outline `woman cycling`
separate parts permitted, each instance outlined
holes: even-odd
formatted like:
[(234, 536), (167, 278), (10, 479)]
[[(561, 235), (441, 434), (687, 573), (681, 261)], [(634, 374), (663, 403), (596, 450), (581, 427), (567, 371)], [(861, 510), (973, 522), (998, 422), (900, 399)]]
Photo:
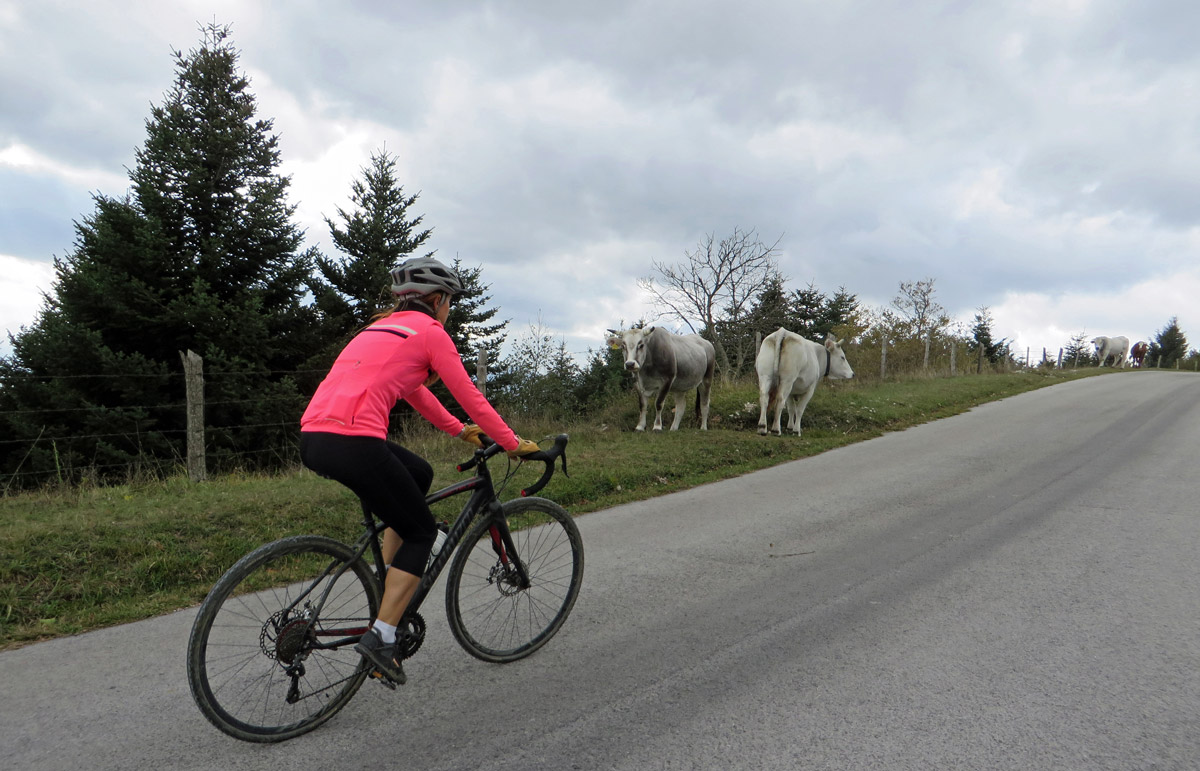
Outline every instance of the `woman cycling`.
[[(376, 667), (376, 672), (401, 685), (406, 681), (396, 647), (397, 627), (422, 575), (438, 531), (425, 499), (433, 480), (433, 469), (424, 459), (387, 439), (390, 408), (402, 398), (440, 430), (480, 447), (483, 432), (515, 457), (539, 450), (536, 443), (517, 437), (467, 376), (456, 347), (444, 328), (452, 297), (463, 289), (455, 272), (433, 258), (413, 258), (391, 271), (395, 306), (381, 313), (347, 344), (314, 395), (301, 420), (300, 458), (309, 469), (347, 485), (385, 525), (382, 553), (389, 566), (377, 619), (355, 648)], [(428, 389), (439, 377), (476, 425), (465, 425), (449, 413)]]

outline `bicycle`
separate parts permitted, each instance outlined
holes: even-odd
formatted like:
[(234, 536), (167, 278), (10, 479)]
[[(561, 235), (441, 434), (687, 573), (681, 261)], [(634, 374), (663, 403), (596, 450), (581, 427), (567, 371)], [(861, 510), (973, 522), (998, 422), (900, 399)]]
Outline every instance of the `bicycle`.
[[(201, 605), (187, 644), (187, 674), (192, 695), (204, 716), (223, 733), (248, 742), (280, 742), (315, 729), (345, 706), (374, 668), (352, 648), (374, 619), (381, 599), (384, 565), (378, 536), (386, 527), (363, 505), (363, 534), (352, 546), (320, 535), (290, 536), (259, 547), (242, 557), (217, 581)], [(427, 626), (419, 610), (445, 566), (449, 563), (445, 600), (450, 629), (457, 642), (471, 655), (488, 662), (505, 663), (524, 658), (542, 646), (561, 628), (579, 593), (584, 563), (582, 540), (571, 515), (551, 500), (532, 496), (549, 482), (559, 458), (565, 475), (567, 434), (560, 434), (551, 448), (522, 457), (547, 464), (539, 480), (512, 500), (501, 504), (486, 462), (502, 449), (489, 441), (457, 470), (477, 469), (472, 477), (428, 494), (430, 504), (470, 491), (471, 496), (446, 532), (444, 544), (431, 559), (398, 628), (398, 656), (408, 659), (421, 647)], [(499, 483), (502, 491), (520, 463)], [(373, 570), (364, 557), (369, 550), (374, 562)]]

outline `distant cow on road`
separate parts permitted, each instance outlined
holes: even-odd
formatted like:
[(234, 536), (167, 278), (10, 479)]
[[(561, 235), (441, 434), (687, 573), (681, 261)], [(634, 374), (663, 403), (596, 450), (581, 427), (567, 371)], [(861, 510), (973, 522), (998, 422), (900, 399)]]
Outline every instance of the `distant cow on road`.
[(640, 412), (636, 431), (645, 431), (648, 402), (653, 399), (655, 407), (654, 431), (662, 431), (662, 412), (667, 395), (672, 392), (676, 396), (672, 431), (679, 429), (683, 414), (682, 403), (685, 392), (697, 388), (696, 411), (701, 430), (706, 430), (710, 404), (711, 387), (715, 369), (715, 350), (712, 343), (695, 334), (680, 336), (658, 327), (622, 331), (610, 330), (609, 344), (624, 351), (625, 369), (635, 373)]
[(1104, 366), (1110, 356), (1114, 357), (1114, 367), (1124, 368), (1129, 350), (1129, 339), (1123, 336), (1112, 337), (1098, 336), (1092, 340), (1098, 360), (1097, 366)]
[(840, 346), (841, 341), (828, 334), (823, 345), (805, 338), (781, 327), (762, 340), (756, 359), (756, 367), (760, 390), (760, 416), (757, 433), (764, 435), (768, 433), (768, 412), (773, 409), (773, 419), (770, 429), (776, 435), (782, 435), (781, 416), (785, 402), (789, 413), (788, 428), (801, 435), (801, 417), (822, 377), (851, 378), (855, 375)]
[(1132, 366), (1140, 369), (1143, 365), (1145, 357), (1148, 353), (1150, 348), (1149, 344), (1144, 341), (1140, 341), (1131, 348), (1130, 354), (1132, 359)]

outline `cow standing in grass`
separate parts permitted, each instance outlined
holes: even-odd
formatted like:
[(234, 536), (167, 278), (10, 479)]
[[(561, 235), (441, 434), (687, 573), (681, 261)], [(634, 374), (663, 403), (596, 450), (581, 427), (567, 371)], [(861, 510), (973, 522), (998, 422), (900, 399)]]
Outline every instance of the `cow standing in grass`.
[(1131, 348), (1130, 354), (1133, 368), (1143, 368), (1144, 360), (1149, 351), (1149, 344), (1144, 341), (1140, 341)]
[(675, 393), (675, 409), (671, 431), (679, 429), (683, 414), (682, 403), (685, 392), (697, 389), (696, 412), (701, 430), (706, 430), (710, 404), (711, 385), (715, 369), (715, 350), (712, 343), (695, 334), (680, 336), (658, 327), (622, 331), (609, 330), (608, 342), (615, 348), (623, 348), (626, 370), (635, 373), (640, 412), (636, 431), (645, 431), (648, 404), (652, 398), (655, 406), (654, 431), (663, 430), (662, 412), (668, 393)]
[(1113, 366), (1120, 369), (1125, 367), (1130, 345), (1128, 338), (1123, 336), (1112, 337), (1098, 336), (1092, 340), (1098, 360), (1097, 366), (1104, 366), (1110, 356), (1114, 358)]
[(822, 377), (852, 378), (854, 374), (840, 346), (842, 342), (827, 334), (824, 344), (812, 341), (781, 327), (762, 340), (756, 359), (756, 367), (760, 389), (760, 416), (757, 433), (764, 435), (768, 433), (768, 412), (773, 410), (773, 421), (769, 430), (777, 435), (782, 435), (781, 416), (785, 403), (789, 413), (788, 428), (801, 436), (801, 417)]

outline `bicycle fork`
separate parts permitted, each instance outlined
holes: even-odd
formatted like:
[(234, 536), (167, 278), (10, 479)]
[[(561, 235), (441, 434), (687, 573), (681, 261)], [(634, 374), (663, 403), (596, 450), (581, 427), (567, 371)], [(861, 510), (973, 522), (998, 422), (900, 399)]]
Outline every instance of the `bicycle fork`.
[[(498, 583), (502, 581), (509, 586), (517, 590), (526, 590), (532, 585), (525, 565), (518, 555), (506, 520), (501, 512), (494, 512), (493, 521), (489, 526), (489, 532), (492, 548), (499, 560), (497, 567), (490, 579)], [(500, 504), (496, 503), (496, 508), (500, 508)]]

